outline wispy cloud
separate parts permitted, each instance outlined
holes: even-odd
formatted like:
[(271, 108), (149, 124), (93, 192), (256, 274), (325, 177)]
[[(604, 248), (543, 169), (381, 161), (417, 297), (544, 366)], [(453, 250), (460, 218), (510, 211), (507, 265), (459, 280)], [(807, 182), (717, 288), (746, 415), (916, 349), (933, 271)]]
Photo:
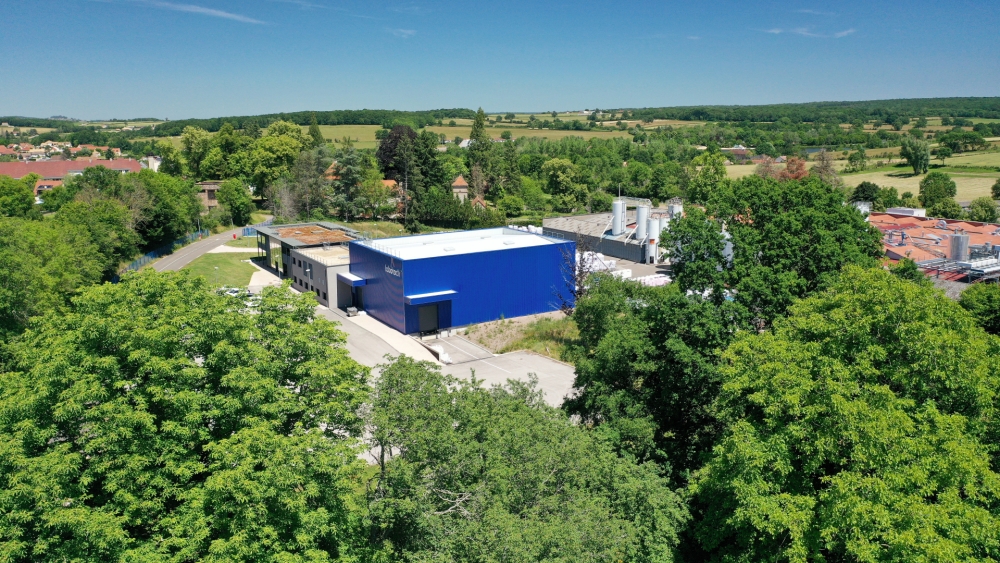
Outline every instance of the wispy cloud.
[(304, 9), (325, 9), (329, 7), (327, 6), (306, 1), (307, 0), (268, 0), (274, 2), (292, 4), (300, 7)]
[(823, 37), (823, 35), (811, 32), (808, 28), (796, 28), (788, 31), (794, 34), (807, 37)]
[(405, 29), (388, 29), (387, 31), (393, 35), (400, 38), (407, 39), (415, 35), (417, 30)]
[(265, 24), (265, 22), (243, 15), (191, 4), (184, 4), (169, 2), (158, 0), (127, 0), (131, 3), (175, 11), (198, 14), (213, 17), (227, 19), (243, 23), (254, 24)]
[(406, 14), (415, 14), (419, 13), (423, 11), (421, 7), (416, 4), (411, 3), (409, 4), (401, 5), (390, 7), (389, 11)]
[(794, 11), (797, 13), (808, 14), (813, 15), (831, 17), (836, 15), (835, 13), (831, 12), (814, 10), (810, 9), (800, 9)]
[(842, 38), (857, 32), (854, 28), (849, 29), (838, 32), (831, 35), (828, 34), (816, 33), (805, 27), (801, 27), (799, 28), (787, 29), (777, 28), (756, 30), (765, 33), (779, 35), (779, 34), (788, 33), (806, 37), (819, 38)]
[(699, 36), (695, 36), (691, 35), (693, 36), (687, 36), (687, 39), (696, 41), (701, 39), (701, 37)]

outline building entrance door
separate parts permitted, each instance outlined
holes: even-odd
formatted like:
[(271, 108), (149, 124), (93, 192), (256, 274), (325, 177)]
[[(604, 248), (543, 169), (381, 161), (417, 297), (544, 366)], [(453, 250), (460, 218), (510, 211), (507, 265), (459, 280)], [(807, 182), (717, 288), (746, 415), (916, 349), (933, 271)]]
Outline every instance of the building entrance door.
[(430, 305), (425, 305), (418, 308), (419, 330), (422, 333), (430, 333), (438, 330), (438, 304), (432, 304)]

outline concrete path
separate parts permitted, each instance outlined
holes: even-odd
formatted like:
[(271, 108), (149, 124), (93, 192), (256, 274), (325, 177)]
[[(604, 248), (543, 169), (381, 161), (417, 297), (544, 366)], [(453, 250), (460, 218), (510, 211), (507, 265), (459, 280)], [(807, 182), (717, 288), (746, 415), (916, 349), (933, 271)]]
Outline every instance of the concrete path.
[(251, 248), (246, 248), (240, 247), (228, 246), (224, 243), (223, 245), (215, 247), (207, 251), (206, 253), (257, 253), (258, 251), (257, 247)]
[(318, 315), (340, 324), (339, 328), (347, 334), (347, 349), (353, 359), (366, 366), (372, 367), (385, 362), (385, 355), (396, 355), (400, 353), (383, 339), (354, 322), (338, 309), (332, 310), (322, 306), (317, 306), (316, 310)]
[(248, 285), (248, 290), (253, 294), (259, 294), (264, 287), (281, 285), (281, 279), (271, 271), (263, 268), (252, 261), (249, 263), (254, 266), (257, 270), (252, 276)]
[(345, 317), (345, 323), (352, 323), (377, 336), (400, 354), (405, 354), (418, 360), (423, 360), (438, 364), (437, 358), (426, 348), (412, 338), (401, 333), (368, 315), (359, 315), (354, 317)]

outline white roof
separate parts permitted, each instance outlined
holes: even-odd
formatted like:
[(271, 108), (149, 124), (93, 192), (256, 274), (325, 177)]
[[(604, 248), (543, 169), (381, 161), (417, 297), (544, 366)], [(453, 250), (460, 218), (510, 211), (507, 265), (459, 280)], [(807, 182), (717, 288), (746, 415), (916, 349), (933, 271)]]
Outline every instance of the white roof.
[(428, 258), (461, 254), (468, 254), (556, 244), (554, 240), (543, 236), (507, 228), (495, 228), (430, 234), (360, 241), (355, 242), (404, 260)]

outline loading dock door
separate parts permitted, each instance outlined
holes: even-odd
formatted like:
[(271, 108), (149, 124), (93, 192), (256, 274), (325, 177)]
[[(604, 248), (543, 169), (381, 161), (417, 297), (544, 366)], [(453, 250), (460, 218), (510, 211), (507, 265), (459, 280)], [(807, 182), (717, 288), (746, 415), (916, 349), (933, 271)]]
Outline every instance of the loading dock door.
[(438, 305), (436, 304), (425, 305), (418, 308), (419, 326), (419, 331), (422, 333), (426, 333), (433, 332), (438, 330)]

